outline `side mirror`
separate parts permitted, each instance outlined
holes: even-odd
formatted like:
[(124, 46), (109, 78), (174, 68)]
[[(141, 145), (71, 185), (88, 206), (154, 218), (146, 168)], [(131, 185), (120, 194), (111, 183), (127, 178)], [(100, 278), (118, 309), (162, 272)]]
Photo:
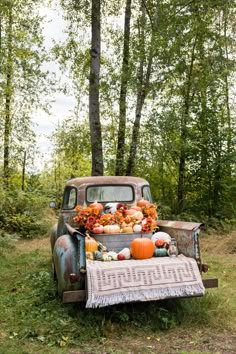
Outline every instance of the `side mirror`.
[(56, 202), (55, 201), (51, 201), (49, 204), (49, 208), (56, 208)]

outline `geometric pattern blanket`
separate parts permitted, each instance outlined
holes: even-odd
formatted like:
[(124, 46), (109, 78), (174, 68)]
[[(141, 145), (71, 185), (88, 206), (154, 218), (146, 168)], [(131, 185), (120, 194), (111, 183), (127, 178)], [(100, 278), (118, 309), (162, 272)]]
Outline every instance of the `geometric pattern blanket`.
[(105, 262), (87, 260), (86, 268), (87, 270), (87, 297), (86, 308), (102, 307), (122, 303), (140, 301), (147, 301), (156, 300), (179, 297), (202, 296), (205, 291), (197, 264), (195, 259), (180, 255), (177, 257), (155, 257), (143, 260), (128, 260)]

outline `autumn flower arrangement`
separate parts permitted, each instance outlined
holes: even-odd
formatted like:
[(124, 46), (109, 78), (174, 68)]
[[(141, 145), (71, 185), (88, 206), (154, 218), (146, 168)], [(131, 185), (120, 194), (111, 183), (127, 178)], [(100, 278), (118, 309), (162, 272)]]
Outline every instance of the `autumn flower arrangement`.
[(92, 232), (93, 229), (95, 224), (98, 223), (99, 223), (100, 217), (101, 217), (100, 212), (97, 208), (91, 207), (91, 206), (83, 208), (82, 206), (78, 205), (77, 207), (76, 205), (77, 216), (74, 217), (74, 221), (80, 225), (78, 226), (80, 226), (86, 230)]
[(77, 214), (74, 218), (74, 221), (82, 228), (92, 233), (127, 233), (136, 232), (149, 233), (155, 231), (157, 228), (157, 208), (156, 204), (151, 204), (143, 199), (135, 205), (128, 208), (128, 206), (122, 203), (118, 203), (116, 206), (116, 211), (112, 213), (104, 213), (103, 205), (97, 202), (92, 203), (87, 207), (83, 207), (79, 205), (76, 208)]

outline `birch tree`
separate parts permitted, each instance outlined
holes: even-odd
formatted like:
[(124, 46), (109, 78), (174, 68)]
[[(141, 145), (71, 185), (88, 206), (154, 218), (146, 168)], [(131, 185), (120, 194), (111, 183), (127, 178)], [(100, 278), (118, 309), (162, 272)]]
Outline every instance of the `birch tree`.
[[(146, 30), (145, 26), (146, 22), (146, 8), (142, 0), (141, 7), (141, 17), (138, 22), (139, 44), (139, 66), (137, 72), (137, 84), (136, 99), (135, 118), (132, 129), (132, 134), (127, 162), (126, 169), (126, 175), (131, 175), (134, 173), (135, 163), (139, 141), (140, 127), (143, 106), (149, 89), (149, 85), (152, 68), (153, 59), (154, 33), (154, 28), (151, 29), (151, 37), (149, 45), (149, 49), (147, 55), (146, 54), (145, 41), (146, 43), (145, 37), (149, 34)], [(145, 71), (145, 59), (146, 55), (147, 57), (146, 74)]]
[(130, 34), (131, 7), (131, 0), (126, 0), (125, 16), (124, 27), (124, 31), (123, 54), (123, 58), (121, 72), (120, 94), (119, 101), (119, 122), (117, 143), (116, 162), (115, 175), (124, 175), (124, 161), (125, 145), (126, 123), (126, 107), (127, 101), (126, 103), (127, 90), (128, 76), (129, 68)]
[(47, 108), (46, 100), (43, 100), (43, 94), (47, 95), (50, 90), (50, 83), (48, 80), (47, 72), (42, 69), (42, 64), (46, 59), (46, 55), (43, 46), (43, 39), (41, 29), (41, 19), (37, 11), (37, 2), (33, 1), (24, 1), (18, 2), (12, 1), (2, 2), (0, 6), (1, 30), (1, 42), (0, 49), (2, 54), (1, 58), (0, 87), (0, 97), (2, 109), (0, 111), (0, 122), (3, 126), (3, 134), (1, 137), (3, 148), (3, 174), (5, 185), (8, 186), (10, 176), (15, 169), (21, 168), (24, 155), (22, 153), (22, 146), (28, 147), (35, 142), (34, 135), (31, 124), (32, 112), (44, 102), (43, 109)]
[(101, 13), (101, 9), (100, 0), (92, 0), (91, 25), (91, 31), (92, 35), (91, 40), (90, 63), (89, 91), (89, 117), (90, 129), (91, 141), (92, 163), (92, 175), (95, 176), (99, 175), (103, 175), (103, 153), (102, 144), (101, 125), (100, 121), (99, 98), (99, 91), (100, 71), (101, 39), (100, 35), (101, 29), (101, 18), (100, 20)]

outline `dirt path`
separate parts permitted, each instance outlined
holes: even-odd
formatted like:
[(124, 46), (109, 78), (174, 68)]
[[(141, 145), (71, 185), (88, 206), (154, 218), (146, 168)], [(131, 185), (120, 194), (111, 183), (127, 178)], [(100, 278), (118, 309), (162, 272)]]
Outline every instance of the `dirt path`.
[(23, 240), (18, 240), (18, 242), (16, 244), (16, 248), (21, 252), (30, 252), (34, 250), (39, 250), (45, 252), (50, 252), (50, 242), (49, 238), (41, 238), (43, 239)]
[[(141, 353), (145, 352), (165, 354), (195, 353), (210, 354), (236, 354), (236, 333), (228, 333), (228, 331), (219, 332), (205, 331), (199, 330), (192, 334), (190, 328), (188, 334), (186, 330), (176, 330), (176, 329), (164, 333), (160, 335), (134, 339), (131, 346), (129, 345), (129, 349), (134, 353)], [(120, 341), (110, 341), (106, 341), (104, 350), (106, 346), (122, 349), (121, 346)], [(129, 343), (130, 338), (122, 338), (122, 342)]]

